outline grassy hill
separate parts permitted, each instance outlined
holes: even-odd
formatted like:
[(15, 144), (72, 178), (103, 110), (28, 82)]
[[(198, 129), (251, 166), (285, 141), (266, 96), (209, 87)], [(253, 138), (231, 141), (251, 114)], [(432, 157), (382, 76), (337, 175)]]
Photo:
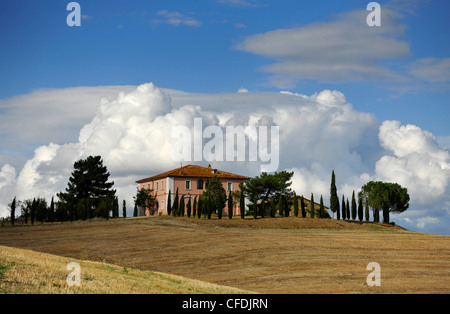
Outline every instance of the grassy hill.
[[(424, 234), (405, 230), (398, 226), (375, 223), (363, 223), (329, 219), (294, 218), (234, 219), (200, 219), (162, 216), (149, 218), (100, 220), (68, 223), (40, 224), (0, 228), (0, 291), (11, 293), (21, 292), (44, 293), (221, 293), (237, 293), (251, 291), (259, 293), (450, 293), (447, 278), (450, 278), (450, 236)], [(82, 270), (82, 288), (69, 288), (66, 284), (67, 271), (66, 264), (78, 260)], [(367, 264), (377, 262), (381, 268), (381, 287), (368, 287), (366, 279), (369, 274)], [(10, 247), (36, 251), (16, 251)], [(49, 256), (34, 252), (53, 254)]]
[[(0, 246), (0, 293), (41, 294), (70, 294), (74, 293), (91, 294), (119, 294), (123, 293), (154, 294), (240, 294), (249, 292), (242, 290), (189, 279), (178, 276), (157, 272), (137, 270), (133, 268), (83, 260), (78, 260), (27, 250)], [(70, 272), (66, 268), (71, 261), (79, 263), (81, 270), (81, 286), (70, 287), (67, 283), (66, 279)]]

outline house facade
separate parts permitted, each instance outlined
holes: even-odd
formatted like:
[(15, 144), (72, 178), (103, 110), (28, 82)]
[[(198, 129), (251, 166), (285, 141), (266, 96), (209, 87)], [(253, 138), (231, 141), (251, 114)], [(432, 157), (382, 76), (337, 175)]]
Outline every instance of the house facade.
[[(250, 178), (248, 177), (211, 168), (211, 166), (205, 167), (194, 165), (188, 165), (178, 168), (147, 178), (136, 181), (140, 188), (151, 189), (155, 196), (156, 202), (154, 207), (145, 209), (140, 207), (139, 212), (139, 216), (152, 216), (162, 214), (167, 214), (167, 208), (169, 193), (171, 194), (171, 203), (173, 204), (177, 188), (179, 197), (185, 194), (185, 205), (188, 201), (188, 198), (192, 198), (191, 203), (193, 203), (194, 198), (201, 195), (206, 190), (206, 186), (215, 174), (220, 179), (225, 190), (228, 196), (229, 191), (233, 192), (239, 190), (239, 184)], [(240, 215), (239, 203), (233, 207), (234, 215)], [(228, 207), (227, 204), (223, 210), (224, 215), (228, 215)]]

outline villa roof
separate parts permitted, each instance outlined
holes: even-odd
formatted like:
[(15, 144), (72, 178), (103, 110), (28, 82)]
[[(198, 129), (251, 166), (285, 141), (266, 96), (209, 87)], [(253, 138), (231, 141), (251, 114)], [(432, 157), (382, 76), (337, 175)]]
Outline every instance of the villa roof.
[(241, 179), (246, 180), (251, 178), (249, 177), (240, 175), (211, 168), (210, 166), (206, 167), (195, 165), (189, 165), (171, 170), (157, 175), (136, 181), (136, 183), (142, 183), (156, 180), (169, 177), (181, 177), (212, 178), (215, 174), (220, 178), (237, 179)]

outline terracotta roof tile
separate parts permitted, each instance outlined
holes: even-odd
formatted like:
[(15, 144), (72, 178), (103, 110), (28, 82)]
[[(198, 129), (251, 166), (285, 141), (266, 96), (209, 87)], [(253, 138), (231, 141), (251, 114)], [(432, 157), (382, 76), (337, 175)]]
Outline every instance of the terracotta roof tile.
[(171, 170), (154, 176), (136, 181), (136, 183), (142, 183), (156, 180), (168, 177), (197, 177), (212, 178), (216, 173), (219, 178), (240, 179), (250, 179), (250, 177), (240, 175), (231, 173), (208, 167), (204, 167), (195, 165), (189, 165)]

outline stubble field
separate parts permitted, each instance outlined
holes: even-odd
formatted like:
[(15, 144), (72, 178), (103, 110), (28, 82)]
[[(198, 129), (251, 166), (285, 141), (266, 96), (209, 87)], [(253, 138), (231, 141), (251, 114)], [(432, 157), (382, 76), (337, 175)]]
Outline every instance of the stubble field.
[[(123, 219), (47, 225), (22, 226), (0, 228), (0, 245), (27, 249), (77, 259), (108, 263), (127, 268), (166, 273), (183, 277), (260, 293), (281, 294), (320, 293), (450, 293), (450, 236), (433, 235), (410, 232), (397, 227), (374, 224), (363, 224), (331, 220), (289, 218), (216, 220), (163, 217), (142, 219)], [(370, 262), (379, 263), (381, 270), (381, 286), (368, 287), (366, 280), (371, 271), (366, 269)]]

